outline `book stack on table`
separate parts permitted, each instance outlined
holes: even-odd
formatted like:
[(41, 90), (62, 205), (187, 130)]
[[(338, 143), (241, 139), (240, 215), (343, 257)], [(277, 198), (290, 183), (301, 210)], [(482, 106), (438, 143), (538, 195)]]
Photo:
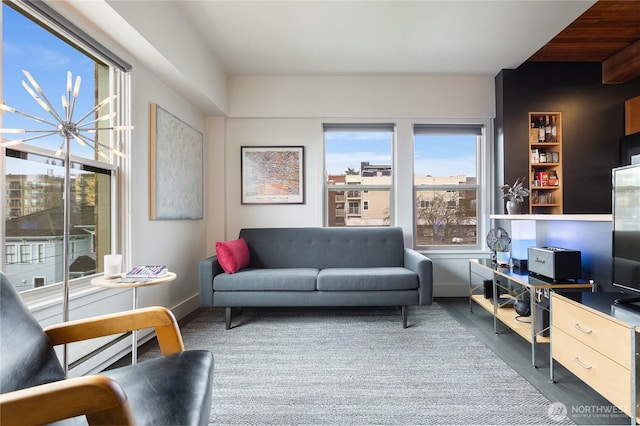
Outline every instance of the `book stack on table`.
[(164, 265), (138, 265), (125, 274), (125, 278), (143, 278), (152, 279), (160, 277), (168, 273), (168, 268)]

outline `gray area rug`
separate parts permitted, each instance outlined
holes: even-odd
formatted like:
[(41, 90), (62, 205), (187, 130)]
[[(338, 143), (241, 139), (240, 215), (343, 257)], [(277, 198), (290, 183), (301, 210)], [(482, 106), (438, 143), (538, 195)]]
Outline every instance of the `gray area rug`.
[[(245, 309), (241, 315), (234, 317), (234, 329), (224, 330), (223, 310), (215, 309), (204, 310), (181, 330), (187, 348), (211, 350), (215, 355), (215, 378), (210, 425), (359, 425), (524, 424), (574, 424), (560, 410), (478, 340), (438, 305), (426, 306), (409, 308), (409, 329), (402, 329), (399, 308), (288, 309)], [(154, 349), (141, 355), (141, 359), (160, 354)]]

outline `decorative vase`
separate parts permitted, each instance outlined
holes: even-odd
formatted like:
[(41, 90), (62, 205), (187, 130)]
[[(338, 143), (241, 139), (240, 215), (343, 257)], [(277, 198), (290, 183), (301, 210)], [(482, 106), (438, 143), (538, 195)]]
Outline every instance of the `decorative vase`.
[(506, 206), (508, 214), (511, 215), (520, 214), (521, 212), (521, 204), (523, 204), (516, 201), (515, 201), (510, 200), (506, 202)]

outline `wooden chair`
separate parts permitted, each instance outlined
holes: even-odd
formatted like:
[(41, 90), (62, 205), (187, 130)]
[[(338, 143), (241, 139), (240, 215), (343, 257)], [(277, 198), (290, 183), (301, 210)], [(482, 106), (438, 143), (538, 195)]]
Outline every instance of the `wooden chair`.
[[(0, 271), (0, 415), (2, 425), (43, 424), (67, 419), (62, 424), (83, 424), (118, 425), (122, 424), (169, 425), (208, 424), (211, 406), (213, 369), (213, 356), (210, 351), (198, 350), (185, 351), (178, 325), (171, 311), (160, 306), (64, 323), (42, 329), (5, 275)], [(163, 356), (94, 375), (67, 379), (53, 348), (57, 345), (154, 326)]]

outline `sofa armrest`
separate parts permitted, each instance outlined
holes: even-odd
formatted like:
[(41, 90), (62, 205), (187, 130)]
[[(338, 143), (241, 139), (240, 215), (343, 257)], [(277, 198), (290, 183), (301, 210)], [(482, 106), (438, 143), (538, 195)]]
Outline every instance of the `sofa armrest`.
[(216, 275), (224, 272), (217, 259), (217, 256), (214, 255), (199, 262), (199, 285), (200, 307), (213, 307), (213, 280)]
[(419, 280), (419, 305), (430, 305), (433, 301), (433, 265), (432, 260), (422, 254), (410, 248), (405, 248), (404, 255), (404, 266), (409, 269), (418, 274)]

